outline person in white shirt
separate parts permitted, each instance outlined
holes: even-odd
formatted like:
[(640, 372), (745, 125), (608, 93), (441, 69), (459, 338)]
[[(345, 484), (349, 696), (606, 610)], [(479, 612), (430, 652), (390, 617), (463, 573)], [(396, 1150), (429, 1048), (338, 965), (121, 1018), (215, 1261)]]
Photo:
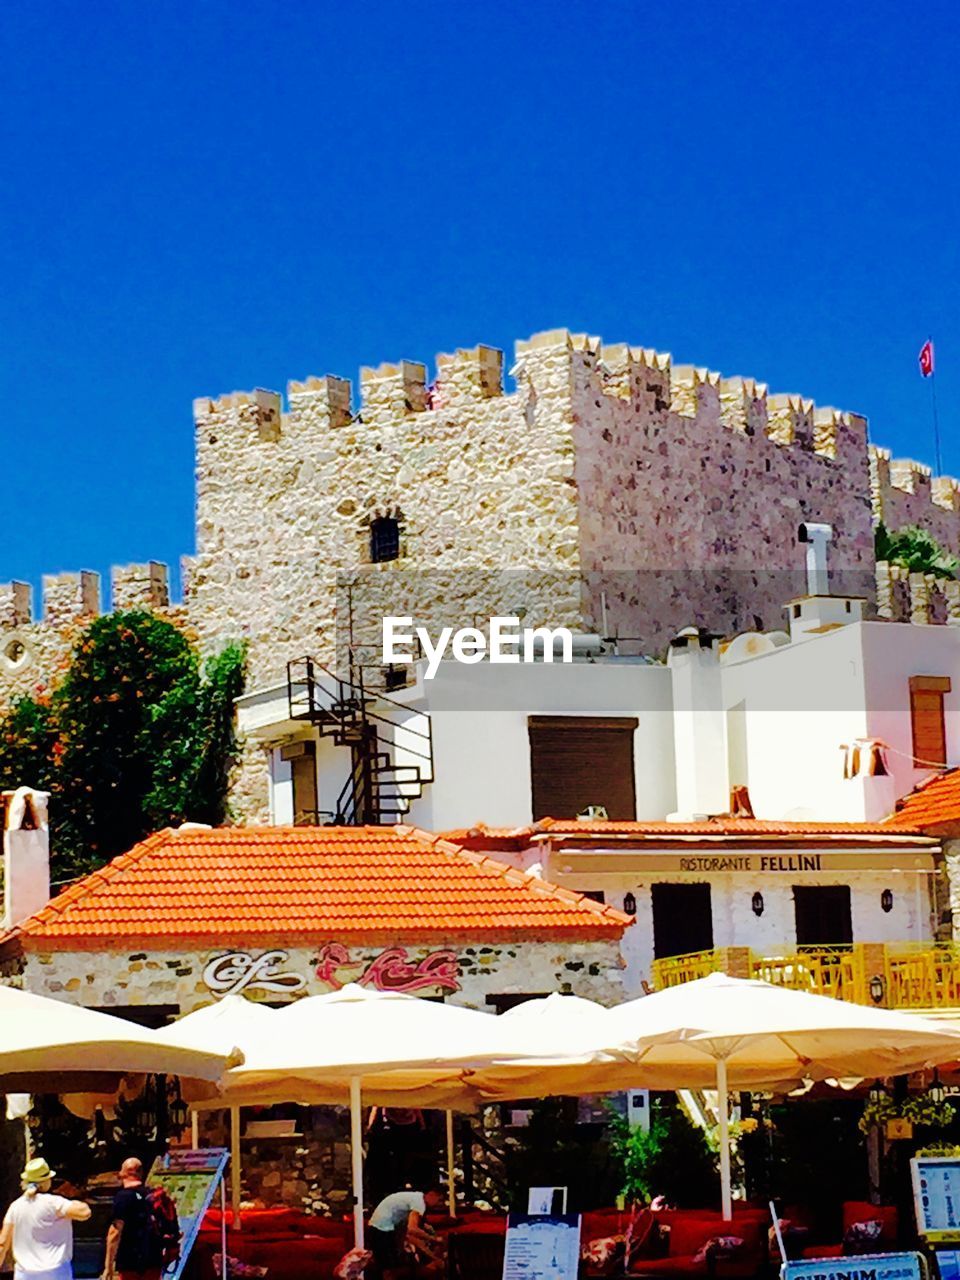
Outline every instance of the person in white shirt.
[(440, 1274), (444, 1267), (444, 1260), (436, 1237), (426, 1228), (423, 1220), (428, 1210), (438, 1208), (444, 1202), (440, 1187), (432, 1186), (423, 1191), (407, 1190), (395, 1192), (382, 1199), (370, 1216), (367, 1243), (373, 1254), (379, 1276), (386, 1280), (395, 1280), (402, 1276), (428, 1277)]
[(14, 1280), (72, 1280), (73, 1222), (89, 1220), (91, 1212), (89, 1204), (50, 1193), (54, 1173), (43, 1158), (29, 1160), (22, 1174), (23, 1193), (7, 1210), (0, 1233), (0, 1272), (4, 1269), (7, 1255), (12, 1246), (14, 1262)]

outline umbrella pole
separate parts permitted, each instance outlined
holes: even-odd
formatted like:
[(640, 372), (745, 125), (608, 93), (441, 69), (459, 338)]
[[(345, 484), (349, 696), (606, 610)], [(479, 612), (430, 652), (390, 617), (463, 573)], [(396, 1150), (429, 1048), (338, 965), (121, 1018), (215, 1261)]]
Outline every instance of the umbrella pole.
[(241, 1200), (241, 1154), (240, 1131), (240, 1107), (230, 1107), (230, 1131), (231, 1153), (230, 1163), (231, 1175), (231, 1196), (234, 1230), (241, 1230), (240, 1204)]
[(446, 1110), (446, 1144), (447, 1166), (448, 1210), (450, 1218), (456, 1217), (455, 1161), (454, 1156), (454, 1119), (452, 1110)]
[(355, 1247), (360, 1248), (364, 1247), (364, 1220), (362, 1120), (361, 1081), (359, 1077), (352, 1077), (350, 1081), (351, 1139), (352, 1180), (354, 1201), (354, 1219)]
[(199, 1116), (197, 1110), (191, 1111), (191, 1146), (193, 1150), (199, 1150)]
[(225, 1178), (221, 1172), (220, 1183), (221, 1231), (221, 1280), (228, 1280), (229, 1270), (227, 1246), (227, 1214)]
[(727, 1064), (725, 1058), (718, 1058), (716, 1075), (718, 1100), (722, 1213), (723, 1221), (732, 1221), (731, 1160), (729, 1126), (729, 1099), (727, 1077)]

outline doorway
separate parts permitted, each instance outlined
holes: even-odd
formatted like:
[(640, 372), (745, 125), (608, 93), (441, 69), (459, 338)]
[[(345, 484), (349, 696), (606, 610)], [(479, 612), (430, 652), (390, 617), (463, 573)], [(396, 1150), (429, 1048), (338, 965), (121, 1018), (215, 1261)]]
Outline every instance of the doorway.
[(710, 884), (704, 883), (658, 883), (651, 886), (654, 942), (654, 956), (658, 959), (714, 949)]

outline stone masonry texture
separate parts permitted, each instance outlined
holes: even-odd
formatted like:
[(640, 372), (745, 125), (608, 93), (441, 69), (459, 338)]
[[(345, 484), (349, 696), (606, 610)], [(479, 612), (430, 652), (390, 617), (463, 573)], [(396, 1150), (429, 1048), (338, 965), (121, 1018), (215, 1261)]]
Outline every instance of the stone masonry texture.
[[(422, 626), (483, 624), (491, 614), (520, 614), (525, 626), (549, 624), (622, 637), (641, 651), (657, 655), (678, 628), (695, 622), (721, 633), (783, 628), (786, 599), (803, 591), (803, 551), (797, 529), (804, 520), (829, 522), (835, 529), (829, 551), (833, 590), (867, 596), (874, 617), (960, 624), (960, 597), (941, 583), (874, 564), (873, 524), (920, 524), (953, 551), (960, 551), (960, 483), (868, 445), (865, 419), (791, 395), (773, 395), (759, 382), (672, 363), (670, 356), (555, 329), (516, 344), (513, 391), (504, 392), (502, 352), (483, 346), (438, 357), (433, 382), (420, 362), (404, 361), (361, 371), (358, 404), (348, 381), (329, 375), (289, 383), (285, 407), (279, 393), (258, 390), (196, 400), (196, 554), (185, 561), (183, 603), (171, 606), (164, 565), (121, 566), (112, 573), (112, 607), (149, 607), (188, 625), (208, 651), (235, 637), (250, 644), (249, 690), (283, 683), (288, 660), (310, 654), (345, 674), (348, 660), (376, 665), (383, 614), (412, 614)], [(100, 608), (98, 576), (84, 571), (44, 579), (44, 620), (33, 620), (29, 588), (18, 582), (0, 586), (0, 705), (56, 680), (78, 632)], [(239, 809), (246, 817), (263, 817), (265, 780), (261, 754), (251, 745), (238, 772)], [(384, 518), (398, 522), (401, 555), (388, 563), (371, 563), (371, 525)]]

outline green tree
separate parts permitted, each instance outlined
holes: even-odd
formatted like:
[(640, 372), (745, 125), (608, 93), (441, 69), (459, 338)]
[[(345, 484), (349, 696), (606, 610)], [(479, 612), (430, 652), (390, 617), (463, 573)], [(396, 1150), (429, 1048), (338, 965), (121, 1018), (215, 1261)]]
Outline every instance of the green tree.
[(954, 578), (960, 565), (958, 559), (942, 547), (932, 535), (917, 526), (905, 526), (895, 531), (888, 530), (884, 524), (879, 523), (875, 532), (875, 552), (877, 561), (896, 564), (912, 572), (931, 573), (941, 577)]
[(0, 723), (0, 785), (30, 784), (51, 790), (51, 831), (59, 874), (86, 871), (126, 850), (154, 829), (186, 820), (220, 823), (226, 815), (227, 777), (236, 753), (233, 701), (243, 689), (244, 649), (233, 643), (203, 665), (188, 637), (169, 621), (137, 609), (97, 618), (80, 638), (65, 677), (46, 703), (22, 698)]
[(705, 1132), (691, 1121), (672, 1095), (658, 1095), (651, 1098), (651, 1117), (649, 1131), (630, 1126), (624, 1117), (613, 1113), (610, 1124), (610, 1152), (621, 1174), (621, 1191), (629, 1200), (644, 1203), (659, 1195), (664, 1195), (669, 1203), (678, 1207), (702, 1207), (713, 1203), (719, 1196), (716, 1156)]

